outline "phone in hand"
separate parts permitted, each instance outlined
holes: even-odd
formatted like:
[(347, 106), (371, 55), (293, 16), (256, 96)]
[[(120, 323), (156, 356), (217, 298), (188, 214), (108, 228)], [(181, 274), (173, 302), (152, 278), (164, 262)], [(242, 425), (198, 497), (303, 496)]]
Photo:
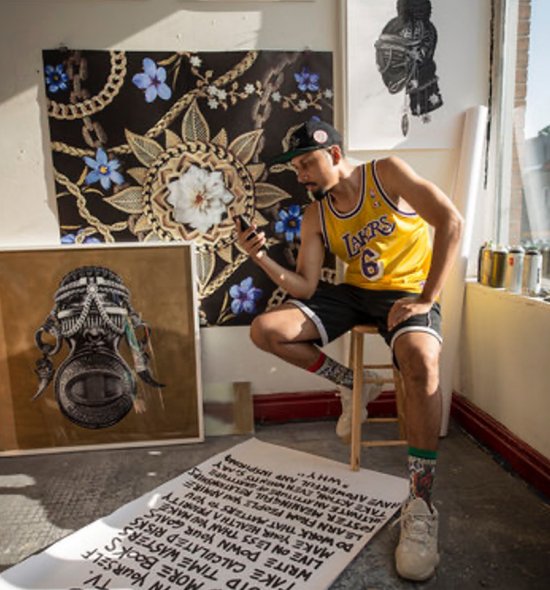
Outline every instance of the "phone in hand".
[[(251, 227), (250, 224), (242, 215), (238, 215), (237, 218), (239, 219), (240, 223), (241, 231), (245, 231)], [(255, 230), (247, 237), (247, 241), (248, 240), (256, 236), (257, 236), (257, 232)]]
[[(241, 215), (236, 216), (236, 218), (238, 218), (240, 222), (241, 231), (245, 231), (251, 227), (250, 222)], [(246, 240), (247, 241), (259, 235), (256, 229), (250, 233)], [(267, 245), (264, 245), (260, 251), (265, 253), (266, 249), (267, 249)]]

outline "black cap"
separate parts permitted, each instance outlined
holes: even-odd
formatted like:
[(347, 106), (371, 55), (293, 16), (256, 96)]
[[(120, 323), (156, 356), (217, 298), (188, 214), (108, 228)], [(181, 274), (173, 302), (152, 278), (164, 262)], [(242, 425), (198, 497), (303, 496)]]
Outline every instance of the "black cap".
[(327, 148), (333, 145), (337, 145), (342, 146), (342, 138), (338, 131), (326, 122), (315, 119), (311, 119), (297, 128), (291, 135), (289, 141), (289, 147), (287, 151), (272, 159), (270, 164), (284, 163), (299, 155), (315, 150)]

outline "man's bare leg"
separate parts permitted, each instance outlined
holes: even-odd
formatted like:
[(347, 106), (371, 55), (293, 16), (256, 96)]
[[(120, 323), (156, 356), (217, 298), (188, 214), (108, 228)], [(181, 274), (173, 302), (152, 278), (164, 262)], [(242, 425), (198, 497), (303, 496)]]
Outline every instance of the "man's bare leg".
[(396, 552), (396, 569), (403, 578), (421, 581), (432, 576), (439, 561), (437, 545), (438, 527), (438, 514), (432, 503), (432, 491), (441, 421), (441, 393), (439, 385), (439, 366), (440, 344), (433, 335), (421, 332), (408, 332), (399, 336), (394, 345), (394, 350), (405, 384), (409, 475), (409, 498), (402, 511), (400, 540)]
[(299, 308), (291, 304), (284, 304), (276, 308), (257, 316), (252, 323), (250, 335), (254, 344), (262, 350), (271, 353), (296, 366), (306, 369), (314, 364), (319, 357), (319, 349), (310, 342), (319, 338), (319, 332), (312, 320), (305, 316)]
[(394, 351), (404, 380), (406, 392), (406, 413), (408, 442), (412, 446), (422, 449), (437, 450), (441, 424), (442, 403), (439, 382), (439, 360), (441, 344), (433, 335), (423, 332), (407, 332), (398, 337), (394, 345)]
[[(251, 326), (251, 337), (254, 343), (264, 351), (269, 352), (294, 365), (305, 369), (329, 380), (337, 386), (340, 392), (342, 411), (336, 426), (336, 433), (345, 442), (349, 442), (351, 434), (351, 424), (353, 373), (350, 368), (327, 356), (315, 345), (310, 342), (319, 339), (319, 333), (315, 323), (294, 305), (290, 303), (256, 317)], [(382, 390), (382, 380), (376, 383), (368, 382), (363, 386), (361, 422), (367, 421), (366, 404), (371, 400), (376, 398)], [(377, 377), (375, 373), (370, 372), (369, 377)]]

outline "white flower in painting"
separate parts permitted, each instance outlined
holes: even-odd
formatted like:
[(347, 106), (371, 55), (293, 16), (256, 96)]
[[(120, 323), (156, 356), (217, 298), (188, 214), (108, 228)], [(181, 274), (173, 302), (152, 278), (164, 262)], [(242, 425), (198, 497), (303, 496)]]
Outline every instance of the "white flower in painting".
[(208, 94), (212, 95), (210, 96), (214, 96), (217, 94), (218, 90), (215, 85), (210, 85), (207, 89)]
[(307, 102), (304, 100), (300, 100), (298, 104), (298, 108), (301, 110), (306, 110), (308, 106)]
[(220, 89), (218, 90), (217, 91), (217, 95), (220, 100), (224, 100), (227, 96), (227, 92), (225, 90), (221, 89)]
[(274, 102), (280, 102), (281, 98), (281, 96), (280, 92), (277, 91), (272, 93), (271, 97)]
[(324, 94), (325, 98), (329, 99), (333, 97), (333, 91), (330, 89), (326, 89), (324, 92)]
[(227, 205), (233, 201), (234, 196), (226, 189), (221, 172), (210, 172), (192, 164), (187, 171), (177, 180), (169, 183), (168, 188), (170, 193), (166, 200), (174, 209), (174, 218), (177, 222), (189, 225), (203, 233), (207, 232), (209, 228), (221, 222), (222, 217), (226, 210)]
[(208, 101), (208, 105), (210, 109), (217, 109), (218, 105), (219, 105), (218, 101), (215, 99), (213, 98)]
[(201, 66), (202, 62), (201, 58), (197, 56), (194, 55), (190, 57), (190, 62), (193, 67), (197, 68)]
[(246, 94), (250, 95), (254, 93), (255, 91), (254, 85), (250, 83), (248, 83), (247, 85), (246, 83), (244, 90)]

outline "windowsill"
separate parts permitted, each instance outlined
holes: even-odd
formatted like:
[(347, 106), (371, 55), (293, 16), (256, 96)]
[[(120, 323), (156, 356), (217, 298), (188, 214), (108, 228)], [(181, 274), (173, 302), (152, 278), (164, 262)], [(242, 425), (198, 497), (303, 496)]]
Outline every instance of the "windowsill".
[(482, 292), (489, 294), (502, 300), (507, 300), (518, 304), (519, 305), (531, 306), (545, 308), (550, 310), (550, 302), (546, 301), (539, 297), (530, 297), (526, 295), (512, 293), (501, 288), (494, 288), (482, 285), (475, 279), (467, 279), (467, 289)]

